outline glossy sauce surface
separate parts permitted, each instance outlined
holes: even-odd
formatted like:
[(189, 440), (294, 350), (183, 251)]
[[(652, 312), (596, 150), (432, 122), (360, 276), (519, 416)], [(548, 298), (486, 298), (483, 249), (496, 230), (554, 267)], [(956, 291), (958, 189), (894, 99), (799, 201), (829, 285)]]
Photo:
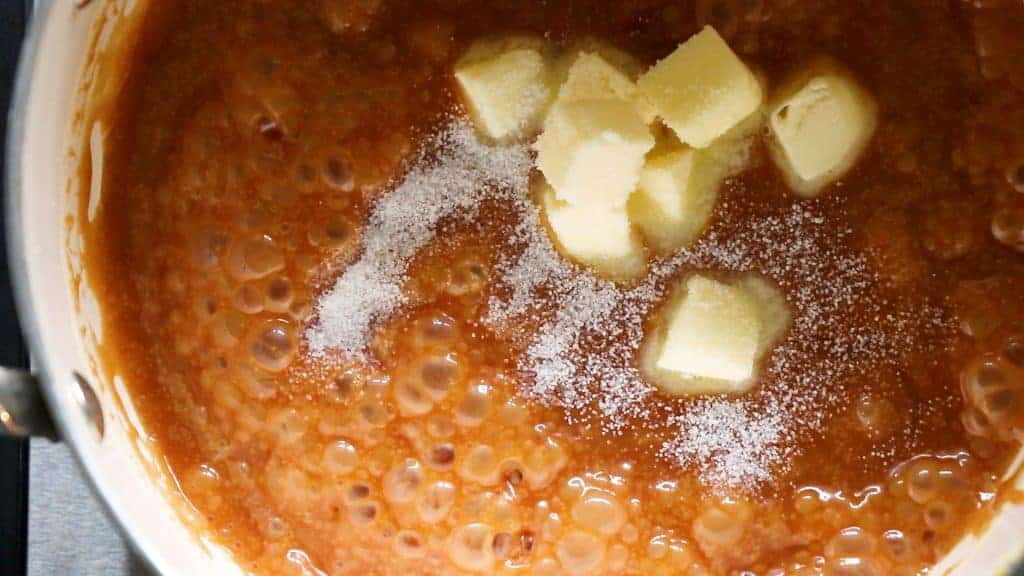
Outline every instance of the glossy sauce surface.
[[(790, 0), (696, 2), (515, 2), (362, 0), (174, 2), (152, 8), (112, 125), (102, 209), (85, 229), (91, 279), (101, 300), (109, 338), (106, 353), (127, 380), (137, 407), (188, 498), (244, 566), (260, 574), (434, 574), (467, 572), (637, 574), (911, 574), (927, 568), (990, 511), (1024, 428), (1024, 107), (1024, 43), (1018, 33), (1024, 10), (1020, 3), (911, 1), (869, 3)], [(857, 168), (808, 209), (823, 221), (831, 251), (862, 256), (878, 281), (873, 302), (860, 302), (820, 325), (823, 334), (872, 323), (869, 314), (928, 309), (936, 321), (907, 323), (901, 337), (909, 344), (883, 365), (858, 357), (855, 374), (789, 391), (797, 397), (821, 399), (821, 426), (803, 431), (791, 421), (782, 468), (772, 468), (767, 482), (722, 486), (656, 455), (667, 430), (649, 422), (628, 422), (623, 433), (609, 434), (586, 414), (573, 414), (527, 397), (513, 360), (524, 351), (510, 335), (481, 321), (498, 286), (494, 266), (503, 245), (500, 206), (483, 207), (495, 227), (451, 226), (414, 259), (405, 288), (413, 303), (375, 329), (372, 362), (311, 356), (303, 345), (303, 330), (315, 317), (314, 301), (359, 254), (365, 221), (374, 201), (393, 187), (427, 136), (459, 114), (450, 67), (467, 44), (484, 35), (528, 32), (564, 45), (587, 36), (601, 38), (651, 64), (708, 22), (772, 82), (824, 52), (851, 67), (882, 107), (880, 130)], [(792, 208), (796, 202), (761, 149), (755, 165), (728, 184), (715, 215), (714, 234), (731, 239)], [(692, 402), (656, 396), (649, 401), (653, 412)]]

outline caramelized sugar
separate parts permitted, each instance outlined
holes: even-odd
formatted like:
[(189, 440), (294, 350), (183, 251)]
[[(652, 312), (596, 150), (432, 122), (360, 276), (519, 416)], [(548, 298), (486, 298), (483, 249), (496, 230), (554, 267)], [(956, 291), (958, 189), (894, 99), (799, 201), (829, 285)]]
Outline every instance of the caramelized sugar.
[[(336, 574), (525, 571), (538, 574), (635, 573), (912, 574), (933, 563), (971, 527), (991, 513), (1002, 474), (1020, 442), (1024, 401), (1024, 231), (1024, 99), (1019, 39), (1007, 22), (1020, 22), (1024, 8), (1012, 2), (956, 3), (921, 0), (874, 3), (775, 1), (488, 2), (471, 0), (174, 1), (152, 10), (112, 124), (105, 202), (86, 231), (91, 279), (102, 299), (108, 334), (107, 355), (125, 375), (146, 425), (156, 437), (185, 493), (243, 565), (259, 573)], [(858, 357), (842, 378), (810, 378), (788, 393), (818, 415), (815, 427), (788, 420), (781, 466), (771, 466), (767, 481), (717, 486), (693, 468), (658, 456), (667, 431), (662, 421), (640, 419), (611, 434), (595, 419), (531, 399), (515, 360), (523, 352), (507, 335), (482, 322), (497, 286), (494, 264), (503, 244), (500, 228), (450, 227), (415, 260), (405, 287), (413, 303), (374, 331), (370, 362), (309, 356), (302, 340), (317, 298), (359, 254), (367, 212), (401, 175), (426, 134), (445, 124), (455, 108), (449, 67), (464, 47), (480, 35), (511, 32), (545, 35), (560, 43), (597, 35), (652, 63), (707, 22), (717, 27), (739, 53), (776, 81), (799, 63), (827, 51), (851, 67), (879, 101), (883, 120), (871, 149), (858, 168), (812, 209), (836, 235), (830, 249), (862, 257), (878, 279), (877, 302), (851, 302), (846, 313), (820, 321), (820, 333), (848, 331), (871, 313), (929, 309), (935, 321), (907, 323), (904, 348), (883, 366)], [(728, 238), (794, 203), (771, 166), (762, 161), (728, 185), (715, 230)], [(691, 403), (653, 395), (647, 402), (654, 413)]]

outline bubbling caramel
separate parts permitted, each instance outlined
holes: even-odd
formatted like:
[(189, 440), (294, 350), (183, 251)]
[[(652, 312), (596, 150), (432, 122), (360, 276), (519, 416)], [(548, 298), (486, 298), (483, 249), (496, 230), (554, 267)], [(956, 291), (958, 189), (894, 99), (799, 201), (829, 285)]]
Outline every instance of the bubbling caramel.
[[(1004, 475), (1024, 435), (1024, 264), (1021, 254), (1024, 106), (1022, 59), (1012, 57), (1024, 8), (1008, 3), (880, 2), (870, 10), (842, 0), (738, 2), (601, 1), (500, 3), (477, 0), (168, 0), (151, 9), (113, 118), (102, 210), (84, 228), (90, 279), (102, 303), (107, 341), (104, 361), (124, 376), (142, 418), (207, 532), (255, 574), (680, 574), (847, 575), (916, 574), (935, 564), (965, 533), (994, 514)], [(589, 329), (568, 319), (560, 332), (543, 328), (611, 293), (569, 265), (555, 277), (590, 291), (505, 281), (544, 264), (544, 253), (514, 252), (518, 215), (498, 192), (474, 208), (475, 218), (439, 218), (400, 274), (401, 305), (369, 324), (363, 356), (311, 349), (307, 332), (320, 318), (322, 297), (371, 245), (387, 254), (373, 226), (374, 209), (414, 173), (446, 176), (430, 183), (502, 185), (476, 174), (428, 172), (452, 150), (429, 148), (463, 122), (450, 73), (456, 57), (479, 38), (513, 33), (543, 37), (566, 47), (599, 37), (648, 65), (663, 57), (704, 24), (714, 25), (734, 50), (773, 86), (798, 62), (827, 52), (852, 69), (883, 110), (877, 133), (858, 167), (812, 202), (795, 201), (760, 149), (749, 169), (726, 183), (712, 227), (673, 271), (638, 292), (653, 308), (664, 285), (698, 269), (706, 274), (753, 271), (771, 275), (798, 310), (791, 339), (766, 361), (757, 387), (735, 398), (671, 399), (631, 382), (611, 382), (602, 349), (627, 350), (633, 334)], [(534, 394), (543, 375), (522, 368), (548, 351), (549, 336), (593, 384)], [(600, 326), (645, 325), (643, 313), (610, 311)], [(493, 161), (514, 157), (501, 147), (474, 149)], [(862, 280), (872, 292), (847, 290)]]

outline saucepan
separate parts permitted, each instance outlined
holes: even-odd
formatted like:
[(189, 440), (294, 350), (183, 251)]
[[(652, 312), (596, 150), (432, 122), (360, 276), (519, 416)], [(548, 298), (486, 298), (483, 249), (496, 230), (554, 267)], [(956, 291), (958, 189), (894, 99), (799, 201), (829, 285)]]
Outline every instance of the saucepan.
[[(195, 529), (197, 512), (188, 506), (139, 418), (122, 378), (105, 370), (96, 352), (104, 337), (98, 301), (92, 294), (79, 229), (92, 210), (78, 202), (82, 190), (89, 190), (89, 205), (103, 201), (100, 187), (106, 129), (90, 112), (104, 105), (118, 88), (117, 74), (109, 74), (120, 43), (133, 42), (133, 33), (147, 3), (143, 0), (111, 0), (92, 2), (59, 0), (39, 4), (26, 38), (20, 64), (7, 137), (7, 241), (18, 312), (36, 369), (32, 374), (0, 369), (0, 421), (8, 433), (46, 435), (70, 445), (96, 492), (139, 555), (161, 574), (242, 574), (229, 555)], [(973, 575), (1002, 573), (1024, 555), (1024, 500), (1005, 502), (992, 522), (967, 536), (940, 565), (938, 573)], [(90, 182), (80, 182), (78, 168), (83, 161), (91, 164)], [(1017, 490), (1024, 490), (1024, 475), (1016, 475)], [(1012, 470), (1018, 470), (1024, 459), (1022, 452)]]

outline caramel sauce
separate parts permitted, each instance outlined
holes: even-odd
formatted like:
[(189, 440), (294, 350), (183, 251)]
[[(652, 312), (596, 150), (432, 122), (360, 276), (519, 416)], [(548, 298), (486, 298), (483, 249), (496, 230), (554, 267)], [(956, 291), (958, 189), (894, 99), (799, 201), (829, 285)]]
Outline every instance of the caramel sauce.
[[(836, 573), (855, 560), (861, 574), (914, 573), (932, 564), (1013, 493), (1000, 483), (1023, 431), (1024, 262), (1012, 226), (1024, 203), (1016, 178), (1024, 159), (1023, 62), (978, 48), (995, 45), (1011, 55), (1022, 50), (991, 15), (1020, 19), (1024, 8), (1008, 3), (982, 7), (926, 0), (863, 4), (795, 0), (681, 3), (658, 0), (494, 3), (472, 0), (173, 1), (149, 12), (123, 89), (111, 114), (104, 199), (95, 221), (83, 224), (89, 275), (108, 328), (105, 358), (122, 376), (185, 494), (206, 519), (211, 533), (254, 573), (336, 574), (485, 572), (645, 574), (672, 573)], [(492, 295), (502, 292), (494, 265), (505, 243), (501, 205), (483, 207), (488, 227), (453, 226), (415, 257), (405, 286), (411, 304), (373, 330), (372, 362), (310, 355), (302, 342), (318, 298), (359, 254), (368, 212), (406, 172), (423, 140), (460, 114), (450, 73), (454, 61), (472, 40), (491, 34), (533, 33), (563, 44), (594, 35), (651, 64), (709, 22), (771, 82), (824, 52), (847, 64), (881, 104), (880, 130), (857, 168), (810, 207), (828, 229), (851, 231), (829, 243), (829, 251), (862, 257), (878, 279), (871, 302), (859, 302), (820, 327), (823, 334), (869, 324), (878, 312), (933, 310), (937, 322), (908, 323), (901, 341), (912, 343), (882, 364), (858, 357), (854, 373), (787, 392), (819, 403), (820, 426), (801, 430), (795, 415), (786, 424), (785, 466), (771, 468), (770, 482), (722, 488), (657, 455), (670, 428), (657, 418), (628, 422), (621, 433), (608, 434), (591, 413), (573, 414), (522, 394), (527, 377), (515, 370), (522, 342), (482, 321)], [(796, 203), (761, 149), (754, 167), (730, 181), (718, 204), (713, 231), (731, 238)], [(654, 415), (694, 402), (655, 395), (647, 401)], [(773, 382), (767, 377), (749, 396), (752, 407)], [(529, 332), (540, 319), (525, 319), (516, 330)]]

